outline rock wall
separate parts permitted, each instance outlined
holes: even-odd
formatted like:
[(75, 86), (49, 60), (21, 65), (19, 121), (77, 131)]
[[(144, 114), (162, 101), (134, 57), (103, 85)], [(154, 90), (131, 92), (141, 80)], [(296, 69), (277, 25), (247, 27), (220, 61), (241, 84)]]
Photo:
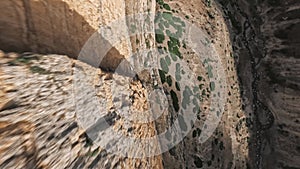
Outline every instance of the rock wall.
[[(93, 82), (89, 85), (101, 87), (98, 96), (104, 96), (105, 100), (111, 100), (112, 73), (104, 73), (96, 74), (100, 70), (60, 55), (44, 56), (40, 55), (36, 56), (29, 53), (20, 55), (16, 54), (5, 54), (1, 53), (1, 118), (3, 122), (1, 126), (1, 142), (9, 148), (1, 153), (1, 168), (16, 166), (23, 168), (115, 168), (162, 168), (160, 156), (137, 159), (124, 157), (107, 152), (96, 144), (92, 144), (83, 128), (77, 124), (74, 103), (70, 102), (74, 96), (72, 92), (75, 64), (83, 69), (84, 73), (90, 74), (94, 78), (98, 78), (99, 85)], [(77, 58), (81, 50), (92, 35), (99, 35), (99, 27), (105, 26), (112, 22), (118, 23), (117, 27), (112, 28), (114, 34), (122, 33), (126, 35), (127, 29), (125, 17), (125, 1), (84, 1), (62, 0), (46, 1), (23, 0), (25, 1), (1, 1), (0, 5), (4, 15), (0, 19), (0, 39), (1, 49), (7, 51), (48, 53), (65, 54), (73, 58)], [(114, 40), (115, 44), (110, 44), (112, 40), (107, 37), (100, 42), (105, 41), (107, 46), (111, 47), (100, 66), (104, 71), (114, 71), (123, 59), (130, 57), (131, 51), (129, 38), (123, 37)], [(130, 126), (122, 124), (122, 119), (115, 125), (127, 132), (128, 127), (133, 129), (132, 133), (141, 138), (155, 133), (155, 124), (149, 125), (137, 124)], [(30, 147), (22, 143), (14, 147), (10, 145), (14, 143), (13, 139), (26, 140), (26, 133), (31, 136), (28, 142)], [(25, 150), (20, 153), (29, 155), (26, 157), (16, 157), (13, 148), (21, 149), (27, 146), (29, 151)], [(11, 127), (24, 128), (24, 132), (13, 138), (14, 132), (9, 130)], [(16, 90), (12, 90), (6, 86), (7, 81), (11, 84), (16, 84)], [(64, 86), (60, 89), (56, 88), (50, 89), (46, 84), (52, 84), (49, 86)], [(29, 79), (18, 84), (18, 77)], [(87, 99), (88, 93), (80, 93), (83, 99)], [(93, 56), (91, 60), (82, 60), (93, 65)], [(25, 116), (21, 115), (21, 108), (25, 108)], [(60, 108), (53, 106), (60, 101)], [(109, 112), (102, 112), (108, 115), (111, 110), (108, 106)], [(117, 77), (124, 80), (128, 82), (127, 78)], [(34, 114), (36, 118), (27, 118)], [(45, 91), (54, 90), (53, 94)], [(47, 125), (41, 126), (43, 120)], [(94, 52), (97, 48), (93, 48), (90, 52)], [(51, 105), (53, 111), (47, 109)], [(25, 83), (26, 89), (21, 87)], [(33, 87), (39, 90), (32, 91)], [(55, 75), (60, 74), (58, 79)], [(56, 80), (52, 81), (54, 75)], [(34, 87), (34, 83), (39, 85)]]
[(299, 105), (296, 103), (299, 98), (299, 36), (299, 1), (294, 0), (284, 1), (273, 0), (263, 1), (256, 1), (245, 0), (241, 1), (220, 1), (221, 7), (228, 22), (228, 26), (231, 31), (231, 36), (241, 86), (243, 99), (243, 107), (248, 117), (248, 123), (251, 134), (249, 146), (249, 168), (299, 168), (299, 148), (297, 144), (299, 141)]
[[(180, 45), (177, 46), (179, 51), (182, 55), (182, 60), (187, 63), (196, 75), (201, 77), (199, 81), (193, 83), (200, 84), (200, 96), (202, 100), (199, 105), (200, 108), (197, 114), (197, 119), (188, 135), (177, 145), (163, 154), (163, 162), (165, 168), (172, 168), (177, 165), (177, 168), (246, 168), (246, 164), (248, 160), (248, 142), (249, 136), (248, 129), (246, 125), (246, 115), (242, 110), (242, 106), (240, 100), (240, 92), (231, 45), (229, 33), (221, 12), (218, 8), (217, 4), (213, 1), (193, 1), (189, 2), (179, 0), (171, 1), (157, 1), (156, 10), (164, 15), (169, 12), (173, 15), (168, 21), (168, 17), (162, 16), (164, 21), (156, 23), (155, 29), (164, 32), (164, 39), (161, 41), (156, 38), (156, 45), (164, 49), (170, 49), (170, 42), (171, 40), (169, 31), (173, 31), (172, 26), (178, 21), (177, 17), (197, 27), (207, 34), (210, 40), (208, 43), (214, 47), (220, 60), (222, 66), (217, 68), (220, 70), (224, 69), (224, 77), (226, 80), (225, 107), (222, 118), (216, 129), (210, 137), (203, 144), (200, 139), (203, 132), (205, 133), (203, 126), (204, 121), (207, 120), (210, 109), (213, 90), (210, 85), (211, 79), (209, 79), (209, 73), (202, 67), (204, 63), (198, 60), (199, 56), (188, 47), (186, 48)], [(166, 126), (171, 126), (175, 119), (180, 118), (178, 113), (170, 108), (169, 113), (159, 120), (158, 131), (163, 132)], [(170, 91), (177, 91), (175, 85), (170, 88), (167, 79), (164, 85)], [(180, 129), (184, 130), (185, 126), (189, 126), (189, 121), (181, 122), (186, 124)], [(179, 37), (179, 44), (184, 43), (180, 34), (176, 37)], [(177, 94), (179, 99), (184, 95)], [(182, 27), (183, 32), (189, 30)], [(175, 26), (178, 32), (182, 30)], [(200, 33), (191, 36), (201, 36)], [(183, 33), (183, 40), (187, 35)], [(170, 26), (164, 22), (170, 22)], [(221, 82), (215, 81), (216, 84)], [(174, 103), (174, 99), (170, 98)], [(189, 113), (184, 111), (182, 113)]]
[[(0, 141), (2, 146), (0, 153), (0, 168), (7, 168), (98, 168), (162, 168), (162, 161), (160, 156), (134, 158), (130, 158), (120, 154), (116, 154), (108, 151), (92, 140), (86, 128), (79, 119), (81, 114), (89, 113), (85, 106), (80, 106), (80, 101), (92, 101), (94, 94), (83, 88), (78, 88), (76, 81), (80, 80), (81, 84), (95, 87), (96, 93), (96, 100), (101, 103), (101, 114), (108, 116), (117, 111), (112, 104), (104, 105), (105, 101), (112, 102), (112, 90), (119, 90), (116, 88), (112, 89), (113, 79), (123, 83), (127, 82), (129, 78), (124, 77), (116, 74), (112, 75), (84, 63), (71, 59), (66, 56), (58, 55), (7, 54), (1, 52), (0, 85), (1, 83), (0, 107), (1, 105)], [(149, 137), (155, 134), (154, 124), (129, 124), (119, 115), (113, 116), (111, 124), (116, 132), (121, 132), (128, 136), (139, 138)], [(139, 83), (130, 86), (136, 90), (141, 91), (141, 84)], [(129, 90), (129, 86), (125, 85), (119, 88)], [(138, 106), (141, 105), (140, 99), (136, 99)], [(112, 145), (117, 149), (122, 148), (117, 145)], [(147, 154), (141, 150), (140, 154)], [(90, 104), (86, 103), (84, 104), (90, 106)]]
[(49, 53), (66, 54), (72, 57), (76, 58), (80, 50), (86, 41), (97, 29), (100, 23), (99, 16), (99, 1), (87, 1), (81, 0), (77, 1), (71, 0), (64, 1), (60, 0), (50, 0), (52, 1), (41, 0), (37, 1), (33, 0), (5, 0), (0, 2), (0, 7), (2, 11), (2, 14), (0, 18), (0, 43), (2, 50), (24, 52), (29, 51), (41, 53)]

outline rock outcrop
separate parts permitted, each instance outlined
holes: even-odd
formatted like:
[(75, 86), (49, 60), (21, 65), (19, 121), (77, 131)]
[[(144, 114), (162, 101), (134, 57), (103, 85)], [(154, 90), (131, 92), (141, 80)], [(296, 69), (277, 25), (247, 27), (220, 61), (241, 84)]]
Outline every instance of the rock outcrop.
[[(88, 113), (88, 110), (83, 108), (77, 108), (80, 104), (73, 101), (79, 98), (84, 101), (90, 100), (90, 95), (87, 90), (78, 90), (76, 84), (75, 80), (88, 79), (94, 79), (87, 84), (95, 87), (99, 101), (105, 100), (112, 101), (111, 92), (112, 78), (127, 82), (127, 78), (116, 74), (109, 78), (110, 74), (88, 65), (61, 55), (39, 55), (27, 54), (19, 55), (10, 53), (4, 55), (0, 58), (7, 61), (1, 63), (0, 75), (1, 92), (5, 92), (5, 98), (1, 97), (1, 104), (0, 143), (1, 141), (0, 164), (0, 168), (162, 168), (162, 162), (160, 156), (148, 157), (142, 157), (139, 159), (129, 158), (109, 152), (98, 144), (93, 142), (87, 134), (88, 129), (81, 125), (80, 117), (80, 113)], [(143, 138), (154, 135), (155, 131), (153, 124), (134, 124), (126, 125), (122, 117), (113, 124), (117, 131)], [(103, 106), (101, 110), (103, 110), (102, 114), (109, 115), (114, 111), (111, 106), (105, 107)], [(13, 100), (14, 106), (1, 106), (7, 98)], [(141, 84), (137, 82), (137, 84), (132, 84), (132, 88), (139, 90)], [(141, 105), (140, 99), (135, 99), (136, 105)], [(13, 88), (8, 84), (14, 84)], [(76, 98), (73, 94), (79, 94)]]

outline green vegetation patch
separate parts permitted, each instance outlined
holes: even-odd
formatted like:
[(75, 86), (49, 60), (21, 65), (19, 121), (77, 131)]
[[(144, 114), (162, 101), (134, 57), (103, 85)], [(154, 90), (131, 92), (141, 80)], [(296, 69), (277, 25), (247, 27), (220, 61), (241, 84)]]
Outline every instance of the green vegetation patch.
[(164, 83), (166, 82), (166, 79), (165, 72), (161, 70), (157, 70), (159, 71), (159, 75), (161, 79), (161, 82)]
[(171, 42), (174, 48), (176, 46), (180, 47), (180, 43), (178, 39), (171, 36), (172, 37), (169, 37)]
[(13, 66), (23, 64), (30, 64), (31, 61), (35, 60), (39, 60), (39, 57), (36, 55), (31, 55), (29, 56), (21, 56), (12, 61), (8, 62), (9, 66)]
[(175, 37), (175, 33), (174, 35), (170, 30), (166, 30), (166, 35), (169, 37)]
[(195, 114), (199, 112), (200, 110), (199, 106), (198, 105), (194, 105), (196, 106), (193, 108), (193, 113), (195, 113)]
[(171, 53), (170, 54), (170, 55), (173, 61), (177, 61), (177, 56), (175, 54)]
[(179, 81), (181, 80), (180, 68), (181, 70), (180, 65), (178, 62), (176, 65), (175, 78), (178, 82)]
[(135, 33), (136, 29), (137, 29), (136, 26), (137, 25), (131, 24), (130, 28), (130, 32), (133, 33)]
[(179, 53), (179, 49), (177, 45), (175, 44), (178, 44), (174, 41), (170, 41), (166, 42), (168, 43), (168, 49), (170, 53), (175, 55), (181, 59), (183, 58), (180, 52)]
[(169, 55), (168, 54), (165, 58), (167, 65), (170, 66), (171, 64), (171, 60)]
[(158, 12), (156, 16), (155, 17), (154, 21), (155, 23), (159, 23), (162, 22), (162, 16), (161, 12)]
[(181, 38), (183, 36), (182, 29), (181, 29), (177, 31), (175, 35), (177, 37)]
[(207, 70), (208, 76), (209, 78), (213, 78), (213, 76), (212, 69), (213, 69), (211, 65), (208, 65)]
[(178, 98), (176, 94), (173, 90), (171, 90), (170, 95), (171, 95), (172, 103), (174, 109), (177, 113), (179, 110), (179, 105)]
[(169, 5), (165, 3), (164, 5), (163, 3), (163, 8), (165, 8), (165, 9), (170, 11), (171, 9)]
[(183, 29), (183, 28), (181, 24), (180, 25), (173, 22), (173, 20), (172, 20), (168, 23), (171, 23), (169, 24), (173, 26), (171, 27), (174, 27), (177, 31), (181, 31), (182, 33)]
[(183, 117), (180, 115), (179, 114), (178, 119), (179, 124), (180, 128), (184, 131), (187, 131), (187, 126), (185, 122)]
[(199, 91), (199, 87), (198, 86), (194, 86), (193, 89), (193, 93), (197, 93)]
[(34, 56), (22, 56), (17, 58), (16, 60), (17, 62), (27, 64), (33, 60), (39, 60), (38, 56), (32, 55)]
[(162, 18), (163, 18), (168, 21), (171, 21), (173, 17), (172, 18), (172, 13), (170, 12), (163, 12), (162, 14)]
[(175, 16), (172, 18), (174, 22), (181, 23), (183, 21), (178, 17)]
[(213, 91), (215, 90), (215, 82), (210, 82), (210, 90)]
[(169, 69), (167, 63), (164, 58), (161, 58), (160, 60), (160, 64), (163, 71), (165, 72), (169, 72)]
[(164, 43), (162, 42), (166, 39), (165, 38), (163, 31), (159, 29), (157, 29), (155, 30), (155, 34), (156, 42), (159, 43)]
[(171, 27), (169, 26), (171, 25), (167, 22), (169, 21), (163, 21), (164, 26), (167, 28)]
[(182, 106), (185, 110), (187, 106), (190, 102), (191, 101), (190, 98), (193, 94), (191, 90), (188, 86), (186, 86), (183, 92)]
[(163, 22), (159, 22), (158, 25), (160, 30), (164, 30), (164, 27)]
[(175, 84), (176, 89), (179, 91), (180, 91), (180, 86), (179, 82), (176, 81)]
[(45, 74), (49, 74), (49, 72), (45, 69), (38, 66), (32, 66), (31, 65), (30, 70), (32, 73)]
[(164, 54), (164, 51), (162, 47), (160, 46), (157, 47), (158, 49), (159, 54)]
[(168, 77), (167, 75), (166, 81), (171, 88), (172, 85), (172, 79), (170, 75)]
[(164, 3), (164, 1), (162, 0), (156, 0), (156, 1), (159, 5), (163, 5)]

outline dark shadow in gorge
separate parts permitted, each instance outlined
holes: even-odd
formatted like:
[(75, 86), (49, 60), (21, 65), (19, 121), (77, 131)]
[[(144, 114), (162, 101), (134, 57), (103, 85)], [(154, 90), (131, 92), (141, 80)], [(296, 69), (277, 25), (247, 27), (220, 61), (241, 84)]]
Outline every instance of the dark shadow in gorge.
[(228, 1), (218, 0), (220, 4), (220, 10), (224, 12), (224, 16), (227, 21), (227, 25), (230, 31), (232, 43), (236, 60), (236, 68), (238, 72), (243, 105), (247, 118), (246, 122), (250, 130), (249, 147), (249, 155), (248, 168), (253, 168), (257, 169), (264, 168), (300, 168), (299, 158), (300, 154), (298, 143), (300, 142), (299, 135), (299, 116), (300, 106), (298, 106), (300, 92), (299, 77), (300, 66), (299, 61), (300, 52), (299, 48), (300, 38), (300, 23), (297, 19), (300, 15), (300, 3), (296, 0), (281, 1), (277, 0), (253, 0)]

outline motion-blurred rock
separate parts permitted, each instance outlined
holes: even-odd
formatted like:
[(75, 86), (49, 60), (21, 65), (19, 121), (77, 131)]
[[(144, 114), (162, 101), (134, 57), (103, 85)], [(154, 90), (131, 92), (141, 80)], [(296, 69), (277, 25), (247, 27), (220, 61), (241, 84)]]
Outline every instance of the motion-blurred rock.
[(3, 98), (0, 97), (0, 111), (3, 111), (4, 110), (13, 108), (16, 104), (14, 100), (13, 99), (9, 99)]

